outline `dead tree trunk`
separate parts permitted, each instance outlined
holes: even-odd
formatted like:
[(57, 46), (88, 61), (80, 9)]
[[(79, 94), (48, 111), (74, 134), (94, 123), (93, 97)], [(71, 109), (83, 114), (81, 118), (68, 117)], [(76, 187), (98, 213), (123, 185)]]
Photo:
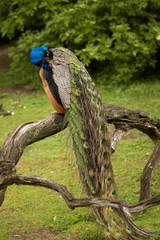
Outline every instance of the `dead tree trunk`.
[(32, 177), (16, 174), (16, 166), (26, 146), (59, 132), (63, 130), (68, 125), (63, 123), (64, 117), (62, 114), (54, 113), (48, 117), (40, 121), (24, 123), (11, 131), (0, 149), (0, 206), (3, 202), (7, 186), (14, 184), (33, 185), (37, 185), (50, 188), (60, 193), (70, 208), (86, 206), (114, 206), (120, 210), (125, 214), (129, 215), (140, 212), (147, 208), (160, 204), (160, 194), (151, 198), (150, 197), (150, 189), (153, 172), (160, 159), (160, 120), (145, 113), (138, 110), (131, 110), (117, 106), (105, 103), (104, 108), (106, 115), (106, 119), (109, 124), (113, 124), (115, 127), (115, 132), (111, 140), (112, 152), (114, 152), (124, 133), (129, 130), (135, 128), (146, 134), (156, 143), (157, 143), (154, 151), (142, 173), (141, 180), (141, 185), (140, 202), (136, 204), (131, 205), (123, 201), (117, 200), (115, 201), (107, 199), (75, 199), (66, 188), (66, 187), (49, 180), (38, 177)]

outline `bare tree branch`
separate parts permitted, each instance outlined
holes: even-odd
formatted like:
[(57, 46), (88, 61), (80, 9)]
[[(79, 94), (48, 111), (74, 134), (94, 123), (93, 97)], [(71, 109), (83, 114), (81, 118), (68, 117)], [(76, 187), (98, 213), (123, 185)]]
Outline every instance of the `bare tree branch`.
[(14, 167), (18, 162), (26, 146), (27, 146), (35, 142), (40, 140), (57, 133), (64, 129), (67, 125), (68, 124), (64, 125), (63, 120), (65, 115), (56, 113), (52, 113), (50, 116), (42, 120), (31, 122), (25, 123), (19, 126), (9, 133), (3, 145), (1, 146), (0, 151), (0, 179), (6, 175), (7, 175), (11, 174), (16, 172), (15, 171)]
[[(11, 183), (12, 178), (15, 179), (15, 175), (16, 169), (15, 167), (19, 160), (26, 146), (40, 140), (57, 133), (63, 130), (68, 124), (64, 124), (64, 115), (56, 113), (52, 113), (49, 117), (39, 121), (25, 123), (21, 125), (16, 128), (11, 132), (9, 134), (3, 145), (1, 146), (0, 151), (0, 178), (1, 188), (3, 184), (3, 188), (0, 192), (0, 206), (3, 202), (6, 187)], [(117, 129), (112, 139), (114, 144), (115, 140), (115, 148), (116, 148), (124, 132), (129, 129), (136, 128), (145, 133), (149, 136), (156, 142), (160, 137), (160, 120), (140, 111), (136, 110), (137, 111), (127, 109), (120, 107), (108, 104), (104, 104), (104, 108), (108, 122), (114, 124)], [(153, 173), (155, 167), (150, 169), (150, 179), (147, 180), (151, 182), (151, 177)], [(154, 156), (152, 159), (152, 165), (156, 161)], [(132, 209), (130, 212), (137, 212)], [(158, 164), (159, 159), (158, 159), (156, 165)], [(150, 206), (149, 204), (144, 206)], [(160, 151), (159, 149), (155, 151)]]
[[(0, 181), (3, 181), (4, 178), (15, 174), (16, 170), (15, 167), (24, 151), (25, 147), (35, 142), (40, 140), (57, 133), (64, 129), (67, 125), (68, 124), (64, 124), (64, 114), (52, 113), (51, 115), (44, 119), (38, 121), (25, 123), (17, 127), (12, 131), (8, 134), (8, 136), (4, 142), (0, 149)], [(4, 200), (5, 190), (6, 189), (3, 189), (0, 193), (0, 207)]]
[(123, 136), (126, 131), (122, 129), (119, 129), (117, 128), (114, 133), (111, 139), (111, 153), (113, 154), (115, 151), (119, 143)]
[(158, 141), (159, 143), (160, 137), (160, 120), (155, 117), (151, 116), (144, 112), (137, 110), (132, 110), (128, 109), (118, 106), (110, 104), (104, 103), (104, 109), (106, 114), (106, 118), (107, 120), (110, 124), (114, 124), (116, 129), (114, 134), (111, 140), (112, 153), (114, 152), (125, 131), (135, 128), (142, 132), (146, 134), (157, 144), (153, 153), (145, 167), (141, 177), (140, 199), (140, 201), (150, 198), (151, 186), (152, 176), (154, 171), (156, 167), (160, 161), (160, 144), (156, 142)]
[(7, 186), (14, 184), (21, 185), (26, 185), (39, 186), (47, 188), (55, 191), (61, 194), (61, 195), (65, 201), (69, 208), (73, 209), (77, 207), (105, 207), (107, 206), (116, 208), (122, 211), (126, 214), (130, 216), (133, 214), (140, 212), (146, 209), (147, 208), (155, 206), (160, 204), (160, 194), (152, 198), (138, 203), (133, 205), (129, 204), (124, 201), (111, 199), (89, 198), (83, 198), (79, 199), (75, 198), (74, 197), (66, 187), (66, 186), (62, 185), (47, 179), (35, 176), (18, 175), (14, 175), (4, 179), (0, 183), (0, 189), (2, 190)]
[(122, 107), (115, 105), (104, 103), (103, 106), (104, 106), (104, 110), (106, 115), (106, 119), (110, 124), (114, 124), (116, 128), (121, 129), (127, 130), (135, 128), (141, 131), (146, 134), (155, 142), (157, 142), (160, 137), (160, 119), (159, 119), (148, 114), (142, 111), (136, 110), (132, 110)]
[(158, 164), (160, 160), (160, 141), (159, 139), (154, 150), (147, 164), (144, 169), (143, 173), (142, 173), (140, 181), (141, 185), (140, 200), (141, 201), (145, 200), (150, 198), (151, 184), (152, 177), (154, 170)]

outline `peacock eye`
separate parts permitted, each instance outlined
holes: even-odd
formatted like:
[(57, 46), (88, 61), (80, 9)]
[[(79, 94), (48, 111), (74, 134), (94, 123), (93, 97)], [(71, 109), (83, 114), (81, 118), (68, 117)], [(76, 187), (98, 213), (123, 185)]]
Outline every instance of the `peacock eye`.
[(52, 59), (53, 58), (53, 54), (51, 50), (47, 50), (46, 55), (49, 59)]

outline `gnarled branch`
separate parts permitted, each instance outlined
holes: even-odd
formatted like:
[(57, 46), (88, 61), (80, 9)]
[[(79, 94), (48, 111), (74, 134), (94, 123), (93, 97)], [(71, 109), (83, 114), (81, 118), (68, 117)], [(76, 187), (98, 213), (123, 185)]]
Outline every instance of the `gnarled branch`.
[[(15, 167), (19, 160), (26, 146), (40, 140), (57, 133), (64, 129), (68, 125), (64, 123), (64, 115), (56, 113), (52, 113), (50, 116), (42, 120), (34, 122), (25, 123), (21, 125), (16, 128), (11, 132), (9, 134), (3, 145), (1, 146), (0, 151), (0, 184), (3, 188), (0, 192), (0, 205), (3, 203), (6, 186), (10, 185), (12, 177), (15, 179), (15, 174), (16, 170)], [(160, 120), (156, 118), (151, 117), (144, 113), (137, 110), (135, 111), (112, 105), (104, 104), (104, 108), (108, 122), (114, 124), (117, 129), (112, 139), (112, 143), (117, 143), (112, 145), (116, 146), (114, 148), (115, 151), (117, 145), (125, 131), (132, 128), (136, 128), (144, 132), (151, 137), (154, 141), (158, 141), (160, 138)], [(155, 158), (151, 158), (151, 162), (155, 162)], [(149, 170), (152, 170), (150, 176), (152, 176), (154, 168)], [(152, 198), (148, 200), (150, 200), (152, 205)], [(137, 212), (132, 210), (129, 212)], [(140, 180), (143, 181), (143, 176)], [(119, 133), (122, 133), (118, 137)], [(148, 181), (152, 181), (149, 178)], [(146, 199), (145, 197), (142, 199)], [(150, 205), (146, 205), (147, 207)]]
[(150, 197), (152, 176), (155, 168), (159, 162), (160, 160), (159, 154), (160, 152), (160, 144), (156, 142), (160, 140), (160, 119), (157, 118), (149, 115), (146, 113), (139, 110), (132, 110), (122, 107), (110, 104), (104, 103), (104, 109), (108, 123), (113, 124), (114, 124), (116, 129), (114, 134), (112, 137), (111, 145), (112, 147), (112, 153), (114, 152), (125, 131), (135, 128), (140, 131), (146, 134), (157, 144), (154, 151), (145, 167), (141, 177), (140, 202), (141, 201), (147, 199)]
[(159, 139), (154, 150), (147, 164), (144, 169), (143, 173), (142, 173), (140, 182), (141, 184), (141, 189), (143, 189), (144, 190), (140, 192), (140, 201), (142, 201), (146, 199), (149, 199), (150, 197), (151, 181), (154, 169), (155, 169), (158, 164), (158, 163), (160, 160), (160, 141)]
[(146, 134), (155, 142), (157, 142), (160, 138), (160, 119), (159, 119), (155, 117), (151, 116), (144, 112), (139, 110), (132, 110), (122, 107), (111, 104), (104, 103), (104, 110), (106, 115), (106, 119), (110, 124), (114, 124), (117, 129), (124, 129), (125, 131), (131, 129), (135, 128), (139, 130)]
[(125, 214), (131, 216), (131, 214), (137, 213), (142, 211), (146, 209), (147, 208), (155, 206), (159, 204), (160, 202), (160, 194), (159, 194), (155, 196), (150, 199), (142, 201), (136, 204), (129, 204), (124, 201), (111, 199), (89, 198), (83, 198), (79, 199), (75, 198), (65, 186), (61, 184), (59, 184), (48, 179), (35, 176), (18, 175), (14, 175), (4, 179), (3, 178), (3, 182), (0, 182), (0, 189), (2, 189), (6, 186), (13, 185), (11, 184), (24, 185), (41, 186), (55, 191), (61, 194), (61, 195), (65, 201), (69, 208), (73, 209), (77, 207), (105, 207), (107, 206), (116, 208), (123, 211)]

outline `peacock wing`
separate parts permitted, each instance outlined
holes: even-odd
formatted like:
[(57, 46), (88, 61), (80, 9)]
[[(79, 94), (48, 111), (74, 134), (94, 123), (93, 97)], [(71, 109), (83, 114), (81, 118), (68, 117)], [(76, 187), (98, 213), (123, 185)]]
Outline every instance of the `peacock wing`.
[(60, 99), (62, 104), (65, 109), (69, 109), (70, 107), (70, 102), (71, 86), (70, 82), (69, 65), (69, 61), (67, 56), (65, 53), (58, 49), (51, 48), (48, 50), (51, 50), (53, 54), (53, 59), (51, 59), (49, 60), (51, 67), (52, 65), (52, 70), (53, 78), (55, 82), (58, 87), (58, 91)]

